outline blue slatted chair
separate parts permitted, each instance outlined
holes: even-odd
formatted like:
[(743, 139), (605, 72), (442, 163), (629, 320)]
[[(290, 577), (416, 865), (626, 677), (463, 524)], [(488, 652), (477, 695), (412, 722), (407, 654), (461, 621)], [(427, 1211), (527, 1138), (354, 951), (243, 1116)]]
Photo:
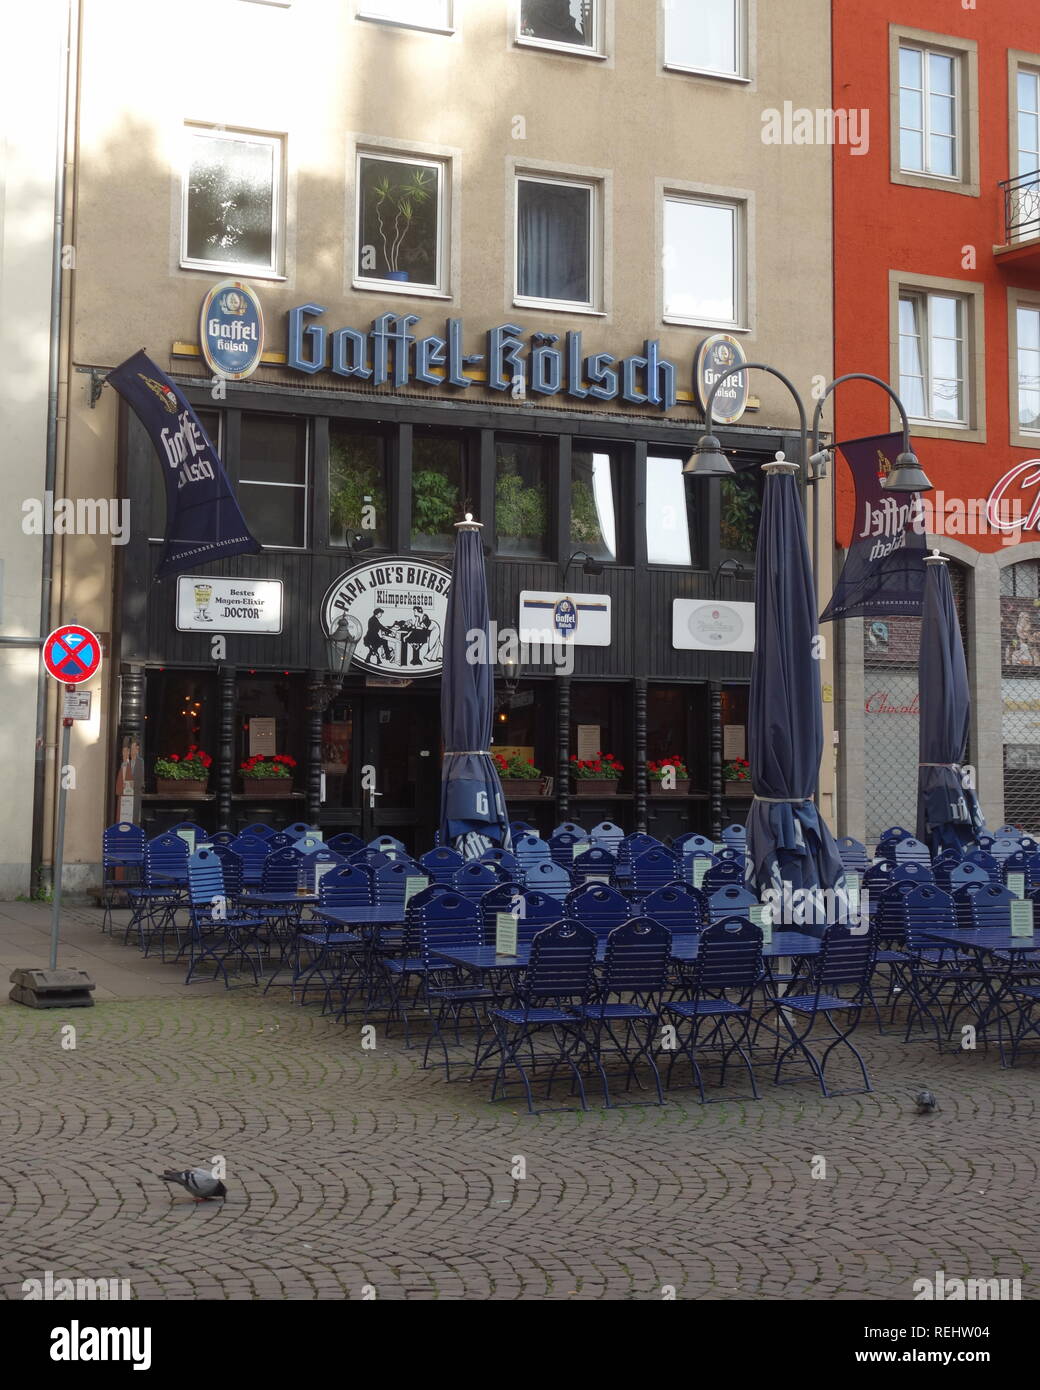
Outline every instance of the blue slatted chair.
[[(445, 1030), (450, 1027), (456, 1048), (461, 1046), (460, 1030), (463, 1012), (469, 1011), (477, 1028), (477, 1052), (479, 1056), (485, 1024), (482, 1010), (499, 999), (501, 992), (489, 979), (488, 974), (479, 979), (470, 972), (445, 960), (439, 953), (456, 948), (465, 949), (482, 946), (485, 935), (485, 927), (479, 910), (474, 916), (460, 912), (449, 914), (426, 913), (419, 928), (419, 955), (424, 967), (420, 977), (422, 1008), (432, 1022), (422, 1061), (424, 1070), (428, 1065), (431, 1048), (436, 1044), (441, 1047), (446, 1080), (451, 1081), (451, 1057)], [(474, 1064), (470, 1061), (466, 1063), (466, 1072), (472, 1074)]]
[(254, 986), (262, 969), (259, 937), (263, 924), (258, 917), (238, 912), (229, 901), (220, 857), (214, 848), (203, 848), (190, 856), (187, 865), (188, 900), (190, 919), (190, 952), (185, 984), (190, 984), (198, 968), (208, 961), (214, 966), (212, 978), (223, 977), (226, 989), (231, 987), (227, 967), (230, 960), (237, 959), (240, 968), (248, 963)]
[(368, 848), (375, 850), (388, 855), (399, 855), (403, 856), (408, 854), (406, 847), (402, 841), (390, 835), (381, 835), (368, 842)]
[(928, 846), (914, 837), (904, 837), (895, 842), (894, 849), (894, 854), (897, 864), (911, 862), (931, 866), (931, 856)]
[(681, 1056), (689, 1063), (702, 1103), (707, 1102), (699, 1058), (706, 1051), (719, 1052), (720, 1085), (724, 1084), (727, 1066), (734, 1055), (739, 1056), (750, 1078), (753, 1098), (758, 1098), (756, 1079), (746, 1049), (751, 1018), (751, 1004), (755, 989), (762, 976), (762, 930), (745, 918), (734, 914), (707, 925), (700, 934), (697, 957), (687, 968), (683, 986), (687, 997), (664, 1004), (663, 1013), (675, 1021), (676, 1028), (685, 1023), (690, 1025), (688, 1035), (679, 1037), (668, 1066), (667, 1083), (670, 1089), (675, 1065)]
[(470, 860), (454, 873), (451, 886), (455, 892), (470, 902), (479, 903), (484, 894), (498, 883), (508, 881), (509, 876), (499, 870), (498, 866)]
[(592, 828), (589, 833), (589, 838), (594, 846), (608, 851), (612, 856), (616, 857), (620, 845), (624, 837), (624, 830), (618, 825), (609, 821), (603, 821)]
[(326, 847), (305, 853), (300, 865), (301, 885), (308, 893), (317, 893), (320, 879), (333, 868), (347, 865), (346, 857)]
[(187, 864), (189, 853), (186, 841), (170, 833), (154, 837), (145, 844), (141, 883), (128, 889), (127, 895), (131, 906), (131, 913), (124, 935), (124, 946), (129, 940), (131, 933), (137, 933), (137, 943), (147, 956), (154, 936), (159, 936), (165, 960), (165, 932), (171, 926), (176, 927), (176, 912), (187, 886)]
[[(585, 1058), (585, 1021), (578, 1010), (590, 1000), (594, 984), (596, 935), (576, 921), (568, 919), (544, 928), (532, 939), (529, 963), (516, 982), (516, 1003), (508, 1008), (496, 1007), (488, 1011), (497, 1037), (499, 1059), (491, 1094), (492, 1101), (497, 1100), (510, 1068), (517, 1070), (524, 1089), (529, 1114), (535, 1113), (530, 1071), (536, 1073), (539, 1063), (549, 1065), (548, 1086), (549, 1096), (558, 1070), (569, 1068), (583, 1110), (588, 1109), (581, 1071), (575, 1060), (576, 1053)], [(543, 1040), (537, 1052), (534, 1046), (536, 1036), (542, 1039), (547, 1031), (552, 1048)], [(525, 1064), (526, 1051), (532, 1060)]]
[(537, 837), (539, 834), (537, 828), (523, 821), (512, 821), (509, 826), (512, 843), (515, 845), (520, 838), (528, 835)]
[(732, 861), (728, 862), (718, 860), (706, 873), (702, 881), (702, 887), (708, 895), (728, 885), (743, 885), (745, 881), (745, 875), (743, 866)]
[[(955, 949), (935, 942), (927, 935), (930, 930), (955, 931), (960, 925), (953, 896), (937, 886), (926, 884), (912, 889), (904, 898), (906, 942), (904, 947), (909, 966), (903, 977), (910, 1001), (905, 1036), (909, 1042), (916, 1019), (929, 1024), (935, 1032), (936, 1043), (941, 1046), (942, 1027), (949, 1005), (959, 1000), (965, 990), (972, 991), (979, 979)], [(948, 1002), (943, 996), (952, 990), (952, 999)]]
[(232, 904), (237, 908), (244, 892), (244, 866), (242, 858), (228, 845), (221, 843), (211, 846), (221, 862), (225, 893)]
[(900, 840), (914, 838), (913, 832), (899, 826), (894, 826), (886, 829), (881, 832), (878, 838), (878, 843), (879, 849), (882, 844), (889, 844), (893, 845)]
[(726, 847), (746, 850), (747, 835), (745, 827), (737, 822), (722, 828), (722, 842)]
[(641, 902), (642, 914), (668, 928), (673, 936), (702, 930), (709, 920), (708, 898), (704, 892), (685, 882), (673, 881), (646, 895)]
[[(297, 895), (303, 883), (302, 862), (305, 856), (291, 844), (271, 850), (264, 861), (258, 890), (260, 894)], [(267, 946), (276, 946), (279, 953), (279, 966), (285, 962), (293, 945), (303, 904), (298, 901), (275, 905), (248, 904), (249, 910), (264, 920), (266, 930), (264, 934)], [(272, 844), (276, 836), (266, 842)]]
[[(518, 921), (518, 943), (529, 943), (540, 930), (560, 920), (563, 915), (561, 900), (540, 890), (525, 888), (520, 895), (520, 900), (516, 906)], [(494, 945), (493, 935), (486, 944)], [(497, 892), (504, 885), (500, 886), (491, 892)], [(490, 897), (491, 893), (484, 897)]]
[(245, 835), (254, 835), (266, 840), (275, 833), (274, 829), (261, 822), (252, 822), (241, 829), (240, 834)]
[(996, 862), (991, 860), (989, 868), (984, 864), (978, 864), (969, 858), (949, 871), (950, 892), (972, 883), (980, 884), (1000, 882), (1000, 874)]
[[(471, 929), (472, 945), (479, 945), (482, 931), (479, 903), (441, 885), (431, 885), (436, 891), (417, 894), (404, 909), (404, 936), (401, 955), (384, 957), (383, 962), (389, 993), (385, 1027), (389, 1035), (391, 1020), (400, 1018), (404, 1029), (405, 1046), (411, 1048), (411, 1015), (415, 1008), (428, 1010), (429, 1005), (425, 996), (426, 978), (432, 971), (448, 971), (452, 968), (445, 963), (432, 961), (426, 933), (439, 926), (454, 928), (456, 933), (465, 928)], [(449, 941), (446, 934), (445, 944), (458, 944), (455, 936)]]
[(676, 879), (681, 869), (674, 854), (669, 850), (662, 848), (648, 850), (632, 859), (631, 876), (628, 885), (633, 892), (643, 895), (651, 893)]
[[(320, 834), (309, 831), (296, 837), (292, 846), (298, 851), (305, 854), (309, 854), (328, 848)], [(346, 862), (346, 855), (338, 856)]]
[(561, 866), (547, 859), (526, 869), (524, 877), (525, 887), (538, 889), (555, 897), (561, 904), (574, 885), (570, 874)]
[(496, 943), (497, 919), (500, 914), (514, 914), (519, 922), (522, 905), (523, 884), (516, 880), (510, 880), (496, 884), (485, 892), (479, 900), (480, 918), (483, 929), (482, 945), (492, 946)]
[(989, 833), (984, 829), (976, 836), (973, 847), (988, 853), (991, 849), (994, 842), (995, 836)]
[(1029, 854), (1034, 854), (1040, 852), (1040, 842), (1029, 836), (1019, 836), (1017, 842), (1021, 849)]
[[(851, 1040), (869, 996), (870, 979), (873, 972), (876, 947), (872, 934), (836, 923), (825, 928), (820, 955), (809, 959), (810, 989), (799, 995), (786, 994), (772, 1004), (790, 1039), (789, 1046), (778, 1056), (774, 1076), (774, 1084), (789, 1084), (801, 1078), (782, 1078), (782, 1072), (787, 1060), (804, 1059), (819, 1084), (823, 1095), (851, 1094), (872, 1089), (864, 1060)], [(825, 1077), (826, 1065), (837, 1047), (849, 1049), (859, 1066), (863, 1087), (834, 1092), (828, 1088)], [(832, 1030), (822, 1057), (818, 1059), (809, 1046), (809, 1039), (817, 1020), (821, 1016)]]
[(870, 868), (871, 860), (865, 845), (861, 842), (851, 837), (841, 837), (836, 840), (839, 855), (845, 870), (863, 875)]
[(574, 859), (570, 874), (577, 885), (590, 881), (595, 881), (612, 884), (615, 858), (605, 847), (594, 844), (592, 848), (581, 853)]
[(515, 879), (522, 876), (522, 870), (518, 861), (513, 853), (499, 847), (492, 847), (481, 854), (477, 862), (493, 865), (509, 879)]
[(967, 929), (980, 930), (989, 928), (1010, 931), (1010, 904), (1016, 900), (1015, 894), (1003, 884), (990, 882), (985, 884), (971, 883), (955, 889), (953, 896), (958, 925)]
[(374, 900), (377, 905), (398, 906), (404, 909), (408, 878), (420, 877), (416, 866), (409, 858), (389, 862), (375, 869), (373, 876), (374, 890)]
[(438, 846), (421, 856), (418, 862), (421, 870), (431, 881), (450, 884), (454, 875), (465, 864), (462, 855), (455, 849), (445, 846)]
[(741, 850), (734, 847), (726, 846), (717, 851), (715, 857), (718, 864), (729, 863), (737, 864), (743, 874), (746, 862), (746, 856)]
[(263, 873), (263, 867), (269, 852), (267, 838), (258, 834), (248, 834), (244, 833), (231, 842), (230, 848), (242, 859), (243, 867), (244, 883), (246, 887), (258, 887)]
[(1020, 850), (1015, 854), (1008, 856), (1001, 867), (1003, 880), (1007, 884), (1009, 874), (1019, 873), (1023, 875), (1026, 893), (1030, 894), (1040, 888), (1040, 854)]
[(143, 874), (146, 837), (142, 828), (129, 822), (122, 822), (106, 828), (102, 838), (102, 905), (103, 909), (102, 932), (112, 925), (112, 911), (116, 896), (141, 883)]
[(548, 841), (533, 835), (522, 837), (514, 842), (514, 853), (526, 877), (531, 868), (540, 863), (552, 861)]
[(963, 861), (963, 852), (951, 849), (941, 852), (933, 861), (933, 872), (936, 884), (946, 892), (950, 886), (950, 873), (957, 864)]
[(269, 852), (273, 852), (294, 846), (294, 837), (283, 832), (274, 833), (266, 838), (266, 844)]
[(670, 961), (671, 933), (664, 925), (645, 915), (617, 926), (608, 934), (602, 971), (598, 971), (592, 1000), (574, 1010), (585, 1018), (587, 1024), (583, 1039), (601, 1079), (606, 1107), (614, 1108), (604, 1061), (615, 1054), (625, 1064), (625, 1091), (629, 1091), (634, 1080), (638, 1083), (637, 1066), (641, 1060), (647, 1064), (657, 1095), (657, 1105), (665, 1104), (660, 1075), (652, 1052), (659, 1024), (662, 994), (666, 985)]
[(1001, 865), (991, 853), (981, 850), (971, 850), (964, 855), (961, 862), (973, 864), (984, 869), (992, 882), (998, 882), (1002, 881)]
[(234, 832), (226, 830), (219, 830), (207, 836), (207, 842), (215, 847), (231, 847), (235, 839), (237, 838)]
[(566, 897), (563, 905), (565, 918), (577, 920), (601, 937), (631, 918), (633, 914), (632, 905), (625, 896), (607, 885), (592, 883), (573, 889)]
[(698, 852), (714, 857), (714, 842), (705, 836), (692, 832), (687, 832), (672, 840), (672, 851), (685, 856)]
[(550, 856), (553, 861), (569, 871), (573, 864), (575, 857), (574, 849), (576, 845), (590, 843), (587, 836), (564, 831), (553, 834), (549, 841)]
[(331, 838), (328, 842), (328, 847), (335, 852), (343, 855), (349, 859), (352, 854), (365, 847), (362, 839), (351, 832), (342, 832)]
[(728, 916), (745, 917), (749, 908), (758, 904), (758, 898), (749, 890), (736, 884), (729, 883), (715, 890), (704, 889), (708, 899), (710, 921), (714, 923)]
[(894, 882), (895, 862), (891, 860), (881, 859), (874, 862), (864, 874), (862, 880), (862, 887), (868, 890), (871, 894), (872, 898), (879, 895)]
[(581, 839), (589, 838), (581, 825), (575, 822), (569, 821), (565, 821), (556, 826), (551, 833), (550, 838), (558, 834), (564, 833), (577, 835)]
[(925, 882), (934, 882), (934, 875), (930, 861), (920, 862), (915, 859), (902, 860), (897, 858), (894, 864), (892, 878), (893, 882), (912, 882), (918, 884)]
[(309, 824), (302, 822), (296, 822), (285, 827), (284, 833), (290, 835), (293, 839), (297, 839), (311, 832), (312, 828)]
[(994, 837), (990, 852), (998, 864), (1002, 864), (1004, 860), (1012, 854), (1018, 852), (1021, 848), (1017, 838), (1005, 837)]
[(390, 863), (395, 862), (393, 858), (373, 848), (367, 846), (361, 850), (349, 855), (348, 862), (366, 865), (374, 871)]
[(323, 1013), (330, 1008), (334, 994), (340, 994), (338, 1010), (341, 1017), (347, 1013), (352, 988), (365, 980), (367, 958), (364, 937), (328, 917), (324, 913), (374, 905), (376, 898), (373, 872), (364, 865), (353, 865), (338, 855), (340, 862), (316, 879), (319, 901), (310, 918), (301, 921), (297, 934), (292, 983), (301, 989), (300, 1002), (305, 1003), (308, 989), (316, 983), (323, 991)]
[(616, 872), (619, 878), (626, 878), (630, 876), (632, 863), (635, 857), (651, 849), (661, 849), (665, 848), (661, 841), (645, 833), (637, 832), (624, 837), (618, 847)]

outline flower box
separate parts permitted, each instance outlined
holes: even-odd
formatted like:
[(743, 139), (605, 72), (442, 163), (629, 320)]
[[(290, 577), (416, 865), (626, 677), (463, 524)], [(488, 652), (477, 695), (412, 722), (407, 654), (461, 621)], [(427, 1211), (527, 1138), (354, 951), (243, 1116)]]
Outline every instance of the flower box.
[(751, 798), (753, 794), (753, 789), (751, 781), (732, 780), (723, 782), (723, 797)]
[(156, 791), (159, 796), (188, 800), (203, 799), (207, 794), (208, 779), (179, 779), (156, 777)]
[(576, 797), (611, 796), (617, 793), (619, 782), (614, 778), (581, 778), (572, 780), (572, 795)]
[(650, 780), (650, 796), (686, 796), (690, 793), (691, 779), (677, 779), (674, 788), (666, 788), (660, 780)]
[(293, 782), (291, 778), (276, 778), (242, 778), (244, 796), (255, 799), (287, 798), (293, 794)]
[(547, 783), (545, 778), (528, 779), (518, 778), (500, 778), (501, 785), (504, 797), (508, 800), (511, 798), (520, 799), (545, 796)]

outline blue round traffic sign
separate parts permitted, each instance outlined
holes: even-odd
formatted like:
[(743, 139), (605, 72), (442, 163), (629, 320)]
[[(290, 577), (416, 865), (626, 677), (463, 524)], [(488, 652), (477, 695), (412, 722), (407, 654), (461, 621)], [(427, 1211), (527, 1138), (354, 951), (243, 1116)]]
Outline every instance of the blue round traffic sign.
[(47, 672), (55, 679), (68, 684), (77, 684), (89, 680), (100, 668), (102, 656), (100, 639), (90, 630), (75, 624), (68, 624), (54, 630), (46, 639), (43, 646), (43, 658)]

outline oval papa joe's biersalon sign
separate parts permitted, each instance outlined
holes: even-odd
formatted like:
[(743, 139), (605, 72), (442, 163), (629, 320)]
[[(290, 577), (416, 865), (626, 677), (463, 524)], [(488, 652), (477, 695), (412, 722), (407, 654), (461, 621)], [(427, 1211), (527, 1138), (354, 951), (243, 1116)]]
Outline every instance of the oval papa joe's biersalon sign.
[(204, 359), (215, 375), (230, 380), (241, 380), (252, 374), (259, 364), (264, 345), (264, 320), (259, 298), (253, 290), (242, 282), (227, 280), (214, 285), (204, 299), (200, 312), (200, 343)]
[(338, 577), (322, 600), (321, 619), (325, 633), (329, 635), (342, 615), (352, 615), (361, 623), (362, 633), (352, 663), (370, 674), (415, 678), (439, 674), (443, 663), (442, 643), (452, 571), (437, 562), (421, 561), (411, 557), (390, 557), (360, 564)]
[[(706, 413), (708, 399), (715, 382), (730, 368), (745, 364), (747, 359), (740, 342), (730, 335), (722, 333), (704, 339), (697, 352), (694, 367), (694, 383), (698, 402), (702, 410)], [(743, 415), (747, 407), (749, 394), (749, 374), (745, 371), (728, 377), (715, 396), (712, 411), (713, 423), (728, 425), (736, 423)]]

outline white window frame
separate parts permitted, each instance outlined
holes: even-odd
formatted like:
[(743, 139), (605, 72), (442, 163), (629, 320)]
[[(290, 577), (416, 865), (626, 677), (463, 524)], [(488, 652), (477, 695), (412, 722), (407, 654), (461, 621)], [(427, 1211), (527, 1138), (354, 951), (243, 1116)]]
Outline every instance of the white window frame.
[(310, 508), (308, 502), (311, 480), (312, 425), (305, 420), (304, 433), (304, 479), (303, 483), (274, 482), (263, 480), (252, 480), (242, 476), (243, 461), (240, 446), (237, 468), (236, 492), (243, 483), (251, 487), (274, 487), (286, 489), (302, 490), (304, 494), (303, 519), (303, 538), (300, 545), (265, 544), (263, 549), (298, 552), (308, 550), (310, 541)]
[[(1021, 434), (1036, 437), (1040, 436), (1040, 425), (1034, 428), (1027, 427), (1021, 423), (1021, 403), (1020, 399), (1022, 390), (1021, 365), (1021, 354), (1024, 350), (1019, 339), (1017, 323), (1019, 315), (1024, 312), (1035, 314), (1040, 321), (1040, 305), (1033, 303), (1018, 302), (1015, 307), (1016, 326), (1015, 330), (1016, 350), (1013, 366), (1013, 375), (1015, 383), (1015, 392), (1017, 405), (1016, 416), (1017, 429)], [(1040, 352), (1037, 352), (1038, 382), (1040, 382)], [(1031, 353), (1036, 350), (1028, 349)]]
[[(285, 135), (218, 127), (207, 124), (189, 122), (184, 125), (181, 188), (180, 268), (219, 272), (226, 275), (243, 274), (255, 278), (282, 279), (283, 275), (285, 201)], [(223, 260), (195, 259), (188, 254), (189, 179), (194, 141), (200, 138), (219, 140), (241, 140), (271, 147), (274, 151), (272, 201), (271, 259), (269, 264)]]
[(453, 35), (456, 31), (454, 23), (455, 16), (454, 11), (457, 0), (445, 0), (446, 8), (446, 24), (424, 24), (411, 20), (398, 19), (369, 11), (364, 0), (357, 0), (354, 20), (383, 25), (394, 28), (445, 35)]
[[(745, 329), (747, 322), (747, 205), (738, 199), (716, 197), (666, 189), (663, 195), (661, 214), (661, 314), (662, 322), (687, 326), (727, 329)], [(733, 231), (734, 303), (735, 317), (731, 320), (715, 320), (704, 317), (690, 317), (667, 311), (667, 284), (664, 264), (665, 246), (665, 219), (666, 205), (670, 202), (724, 208), (733, 213), (732, 223)]]
[[(353, 288), (423, 297), (450, 298), (449, 282), (450, 270), (450, 216), (449, 191), (452, 172), (450, 159), (420, 154), (407, 154), (366, 144), (355, 149), (354, 237), (352, 275)], [(436, 233), (437, 239), (436, 255), (437, 281), (433, 286), (409, 282), (393, 281), (360, 271), (359, 264), (362, 245), (362, 162), (366, 159), (432, 168), (437, 171), (438, 179)]]
[(593, 23), (593, 41), (592, 45), (571, 44), (522, 34), (522, 0), (515, 0), (514, 42), (517, 46), (541, 49), (573, 56), (603, 60), (607, 56), (605, 48), (606, 20), (606, 6), (609, 0), (594, 0)]
[(669, 11), (674, 8), (674, 0), (662, 0), (661, 10), (662, 22), (662, 65), (665, 70), (734, 82), (749, 83), (749, 0), (733, 0), (735, 35), (735, 50), (737, 58), (737, 67), (734, 72), (667, 60)]
[[(915, 323), (918, 327), (925, 407), (930, 410), (932, 401), (932, 360), (931, 299), (941, 297), (955, 300), (958, 305), (959, 350), (958, 375), (961, 390), (962, 416), (952, 419), (908, 414), (911, 421), (946, 429), (965, 429), (970, 427), (972, 388), (970, 352), (971, 308), (968, 297), (950, 292), (922, 288), (904, 287), (899, 292), (899, 305), (908, 300), (915, 305)], [(902, 383), (902, 328), (898, 327), (899, 378)], [(918, 316), (923, 306), (923, 316)]]
[(1022, 426), (1020, 419), (1019, 382), (1019, 353), (1018, 314), (1021, 309), (1040, 313), (1040, 291), (1026, 290), (1010, 286), (1007, 291), (1008, 321), (1010, 443), (1014, 446), (1025, 447), (1035, 450), (1040, 439), (1040, 427), (1033, 429)]
[[(899, 129), (900, 171), (905, 174), (948, 183), (964, 183), (964, 85), (963, 54), (937, 46), (901, 40), (899, 44), (900, 60), (903, 50), (917, 52), (922, 58), (922, 84), (921, 95), (923, 124), (921, 129), (922, 151), (926, 168), (920, 169), (909, 168), (902, 163), (902, 130), (917, 130), (903, 125), (902, 78), (900, 61), (899, 105), (900, 117)], [(930, 123), (930, 104), (931, 94), (928, 79), (928, 60), (933, 56), (951, 60), (953, 72), (953, 123), (954, 169), (952, 174), (934, 172), (927, 167), (930, 157), (931, 128)], [(935, 132), (948, 139), (944, 132)]]
[[(602, 273), (603, 237), (601, 225), (603, 200), (602, 185), (596, 179), (553, 174), (545, 171), (516, 170), (514, 177), (513, 198), (513, 258), (512, 301), (515, 306), (543, 309), (550, 311), (601, 314), (603, 271)], [(520, 251), (519, 194), (521, 182), (531, 182), (589, 190), (589, 209), (588, 260), (590, 298), (588, 302), (570, 301), (524, 296), (519, 293), (519, 259)]]

